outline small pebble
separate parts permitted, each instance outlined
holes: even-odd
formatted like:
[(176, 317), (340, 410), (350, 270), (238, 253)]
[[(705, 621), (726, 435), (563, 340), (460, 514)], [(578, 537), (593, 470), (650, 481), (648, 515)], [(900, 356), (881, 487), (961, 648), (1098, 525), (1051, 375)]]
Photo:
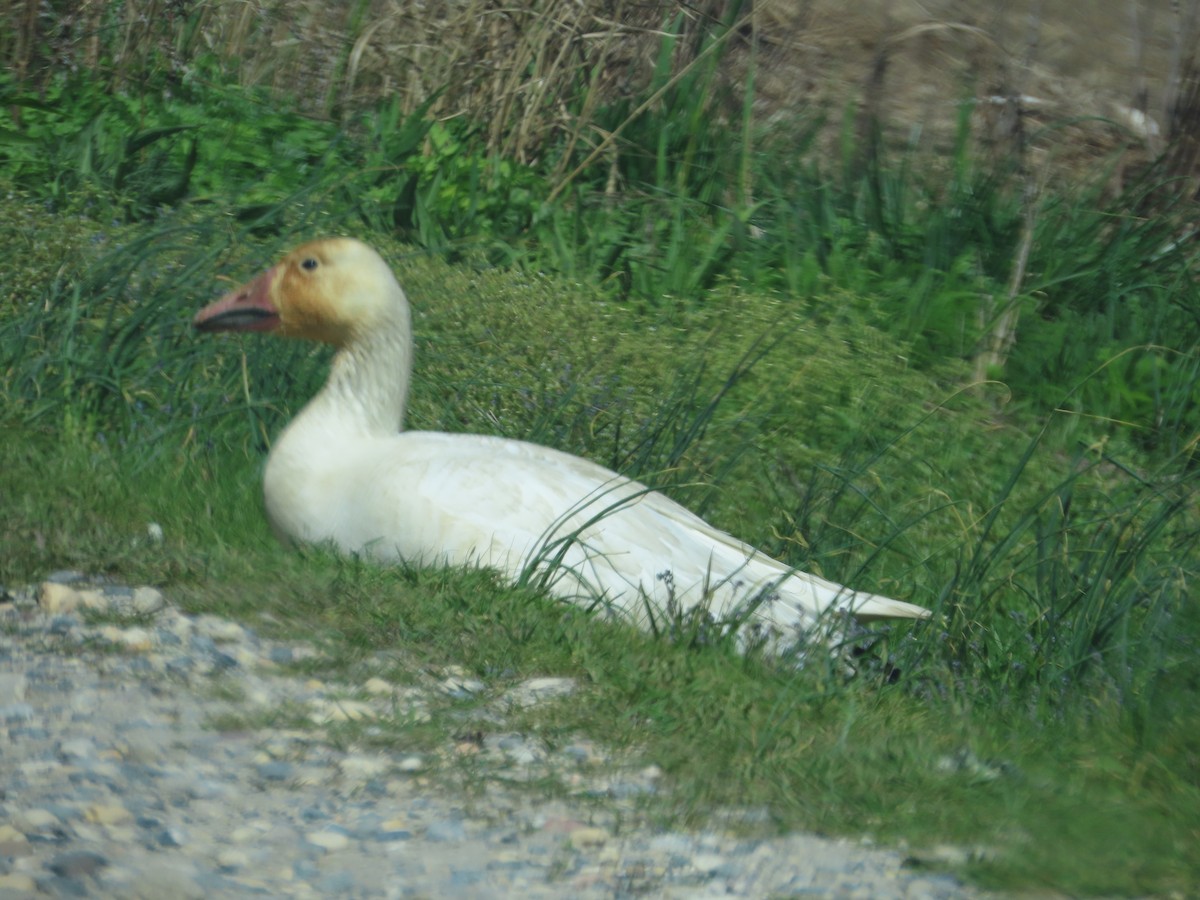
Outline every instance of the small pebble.
[(604, 845), (610, 839), (610, 835), (605, 829), (594, 827), (582, 827), (570, 832), (570, 841), (573, 847), (580, 848)]
[(9, 891), (16, 897), (24, 895), (32, 895), (37, 889), (37, 885), (33, 878), (26, 874), (20, 873), (0, 874), (0, 891)]
[(249, 855), (240, 850), (231, 850), (222, 850), (217, 855), (216, 860), (218, 867), (222, 872), (229, 873), (235, 872), (249, 865), (250, 861)]
[(86, 850), (78, 850), (59, 854), (50, 859), (46, 864), (46, 868), (55, 874), (61, 877), (73, 878), (81, 876), (93, 875), (110, 864), (108, 858), (99, 853)]
[(294, 766), (286, 761), (280, 761), (276, 760), (259, 764), (256, 768), (258, 773), (264, 780), (278, 782), (285, 781), (291, 777), (294, 771)]
[(48, 810), (36, 808), (17, 813), (13, 817), (13, 824), (24, 833), (39, 832), (56, 827), (61, 824), (57, 816)]
[(363, 688), (369, 693), (379, 695), (386, 695), (395, 692), (395, 685), (383, 679), (376, 677), (372, 677), (364, 683)]
[(40, 586), (38, 594), (38, 602), (41, 609), (46, 613), (56, 615), (73, 612), (78, 609), (81, 604), (81, 598), (76, 590), (65, 584), (54, 581), (46, 581)]
[(576, 684), (573, 678), (543, 677), (528, 680), (505, 693), (503, 699), (506, 703), (519, 708), (528, 708), (549, 701), (569, 696), (575, 691)]
[(344, 722), (359, 721), (376, 718), (378, 714), (375, 708), (365, 702), (348, 699), (331, 700), (323, 698), (317, 698), (311, 701), (311, 712), (309, 718), (315, 724), (326, 724)]
[(340, 772), (344, 778), (363, 781), (378, 777), (386, 772), (390, 766), (390, 761), (383, 757), (371, 757), (360, 755), (351, 755), (340, 760), (337, 765)]
[(455, 820), (445, 820), (431, 823), (426, 827), (425, 838), (430, 841), (441, 842), (459, 842), (465, 840), (466, 832), (463, 822)]
[(84, 819), (90, 823), (102, 825), (122, 825), (133, 821), (133, 815), (128, 809), (118, 804), (98, 804), (85, 808), (84, 813)]
[(216, 643), (231, 643), (241, 641), (246, 633), (244, 628), (236, 623), (210, 615), (201, 615), (194, 620), (193, 629), (197, 635), (207, 638)]
[(27, 688), (28, 680), (22, 673), (0, 673), (0, 704), (19, 702), (24, 700)]
[(306, 838), (309, 843), (326, 851), (333, 852), (342, 850), (350, 845), (350, 838), (346, 834), (328, 829), (309, 833)]
[(397, 765), (397, 769), (402, 772), (409, 773), (419, 772), (425, 768), (425, 762), (423, 758), (419, 756), (406, 756), (399, 761)]
[(4, 706), (0, 706), (0, 722), (13, 723), (17, 723), (30, 721), (34, 719), (35, 715), (34, 709), (32, 705), (28, 703), (13, 703)]

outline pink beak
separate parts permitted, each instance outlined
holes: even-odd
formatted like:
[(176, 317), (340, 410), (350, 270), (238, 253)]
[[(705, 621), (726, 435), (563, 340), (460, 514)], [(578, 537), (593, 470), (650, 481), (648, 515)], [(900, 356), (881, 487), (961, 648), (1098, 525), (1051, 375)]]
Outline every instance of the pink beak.
[(231, 331), (271, 331), (280, 325), (280, 314), (270, 299), (270, 287), (277, 269), (271, 268), (250, 282), (200, 310), (193, 319), (193, 326), (201, 332)]

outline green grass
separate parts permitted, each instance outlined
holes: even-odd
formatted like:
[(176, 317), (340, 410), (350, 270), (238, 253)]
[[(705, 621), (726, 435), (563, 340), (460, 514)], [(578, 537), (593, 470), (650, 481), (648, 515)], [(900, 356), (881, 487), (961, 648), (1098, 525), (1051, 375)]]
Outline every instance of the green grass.
[[(361, 679), (364, 664), (400, 680), (422, 669), (456, 664), (496, 685), (543, 673), (576, 676), (584, 686), (574, 702), (532, 714), (524, 727), (549, 738), (584, 733), (663, 766), (673, 787), (661, 814), (701, 824), (714, 806), (767, 806), (774, 827), (868, 834), (919, 849), (949, 842), (979, 851), (965, 873), (987, 885), (1013, 888), (1046, 886), (1077, 893), (1188, 892), (1197, 875), (1189, 849), (1199, 826), (1195, 776), (1197, 719), (1190, 697), (1196, 668), (1175, 661), (1165, 675), (1125, 697), (1110, 678), (1069, 678), (1072, 688), (1048, 684), (1040, 700), (1025, 686), (1001, 692), (933, 664), (918, 664), (893, 684), (866, 657), (860, 677), (848, 682), (818, 666), (799, 672), (736, 656), (727, 645), (698, 649), (599, 623), (535, 594), (502, 587), (488, 573), (385, 569), (315, 551), (295, 554), (270, 539), (258, 509), (256, 460), (227, 456), (219, 472), (198, 464), (152, 463), (133, 484), (116, 458), (16, 426), (5, 443), (0, 494), (6, 498), (2, 581), (12, 583), (64, 564), (162, 585), (189, 609), (233, 616), (263, 631), (312, 640), (324, 649), (320, 677)], [(396, 732), (399, 745), (437, 747), (470, 725), (469, 711), (442, 709), (420, 733)], [(947, 641), (943, 624), (908, 631), (910, 642), (924, 646)], [(166, 538), (160, 546), (137, 541), (149, 519), (162, 523)], [(949, 764), (967, 752), (983, 762), (978, 766)], [(969, 625), (986, 643), (987, 621), (973, 619)], [(1138, 705), (1150, 719), (1137, 727)]]
[[(919, 850), (948, 842), (973, 851), (963, 874), (989, 886), (1089, 894), (1189, 893), (1199, 874), (1188, 850), (1197, 835), (1197, 613), (1187, 594), (1197, 569), (1195, 472), (1118, 436), (1079, 445), (1079, 426), (1053, 422), (1037, 440), (1038, 421), (1020, 410), (999, 411), (997, 387), (956, 388), (963, 368), (949, 361), (932, 372), (907, 365), (907, 347), (872, 326), (870, 306), (831, 290), (819, 319), (775, 293), (714, 289), (705, 303), (650, 307), (519, 270), (451, 266), (378, 236), (413, 298), (419, 347), (411, 425), (532, 437), (631, 471), (662, 472), (670, 491), (722, 526), (807, 569), (939, 609), (935, 623), (895, 625), (866, 635), (853, 680), (838, 666), (793, 669), (735, 653), (728, 642), (671, 641), (600, 623), (529, 590), (503, 587), (489, 572), (386, 570), (316, 550), (292, 552), (274, 543), (262, 518), (259, 477), (269, 438), (322, 379), (323, 354), (267, 338), (199, 338), (188, 331), (189, 314), (219, 291), (217, 272), (240, 278), (266, 263), (290, 234), (238, 245), (212, 218), (193, 210), (92, 243), (86, 226), (60, 255), (44, 241), (59, 220), (15, 209), (42, 234), (37, 253), (8, 261), (3, 278), (40, 294), (16, 296), (0, 328), (7, 395), (0, 469), (0, 583), (18, 583), (66, 566), (162, 586), (188, 609), (232, 616), (264, 631), (315, 640), (324, 651), (314, 675), (358, 682), (373, 666), (404, 682), (420, 670), (458, 664), (494, 685), (536, 675), (572, 675), (584, 684), (576, 702), (530, 713), (521, 726), (552, 740), (581, 732), (662, 765), (673, 788), (650, 814), (698, 824), (723, 805), (766, 807), (772, 827), (870, 835)], [(473, 721), (471, 710), (448, 704), (417, 731), (393, 734), (400, 746), (439, 747)], [(164, 528), (161, 545), (142, 539), (151, 520)]]
[[(1115, 422), (1147, 449), (1169, 455), (1191, 452), (1200, 423), (1199, 296), (1186, 240), (1191, 215), (1165, 161), (1157, 161), (1115, 193), (1107, 170), (1061, 190), (1030, 191), (1020, 158), (986, 159), (977, 150), (967, 101), (949, 155), (934, 160), (917, 148), (855, 142), (848, 117), (841, 155), (822, 155), (823, 111), (768, 129), (755, 124), (752, 65), (739, 94), (720, 74), (728, 52), (729, 24), (710, 22), (691, 53), (680, 53), (682, 17), (665, 27), (653, 76), (640, 93), (603, 102), (582, 70), (572, 136), (550, 134), (534, 162), (504, 158), (487, 142), (492, 130), (465, 119), (433, 120), (430, 97), (405, 114), (396, 98), (365, 107), (335, 123), (300, 115), (296, 101), (236, 85), (215, 59), (205, 58), (181, 85), (154, 71), (120, 89), (58, 73), (40, 91), (0, 78), (0, 99), (21, 113), (21, 128), (0, 133), (0, 158), (11, 186), (73, 218), (140, 223), (156, 236), (143, 249), (157, 256), (171, 250), (167, 226), (183, 208), (210, 221), (201, 238), (212, 252), (197, 271), (209, 271), (235, 243), (251, 238), (267, 251), (292, 235), (342, 229), (391, 234), (422, 251), (470, 265), (500, 265), (602, 285), (607, 297), (642, 308), (703, 304), (732, 287), (779, 294), (816, 324), (838, 318), (842, 302), (901, 345), (910, 365), (935, 371), (948, 359), (974, 361), (1008, 306), (1018, 311), (1015, 342), (993, 375), (1007, 384), (1017, 402), (1040, 414), (1061, 405), (1081, 418)], [(1029, 143), (1054, 155), (1062, 122), (1029, 134)], [(1030, 240), (1025, 274), (1013, 283), (1013, 269), (1027, 224)], [(580, 131), (604, 135), (598, 146)]]

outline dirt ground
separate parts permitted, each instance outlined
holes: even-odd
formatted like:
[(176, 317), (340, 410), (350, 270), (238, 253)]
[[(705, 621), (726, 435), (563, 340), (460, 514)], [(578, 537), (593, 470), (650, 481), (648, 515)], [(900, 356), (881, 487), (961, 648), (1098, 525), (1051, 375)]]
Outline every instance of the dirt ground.
[(1182, 59), (1194, 45), (1196, 1), (1126, 0), (988, 2), (943, 0), (760, 0), (756, 13), (763, 47), (760, 102), (782, 114), (813, 101), (832, 105), (865, 94), (882, 50), (886, 61), (877, 92), (878, 107), (888, 122), (912, 130), (913, 139), (941, 141), (953, 134), (959, 101), (974, 94), (983, 106), (996, 105), (1005, 94), (1021, 95), (1025, 113), (1044, 123), (1096, 116), (1111, 122), (1078, 123), (1077, 135), (1090, 143), (1114, 144), (1126, 137), (1145, 138), (1155, 150), (1158, 138), (1166, 133), (1172, 81), (1178, 80)]

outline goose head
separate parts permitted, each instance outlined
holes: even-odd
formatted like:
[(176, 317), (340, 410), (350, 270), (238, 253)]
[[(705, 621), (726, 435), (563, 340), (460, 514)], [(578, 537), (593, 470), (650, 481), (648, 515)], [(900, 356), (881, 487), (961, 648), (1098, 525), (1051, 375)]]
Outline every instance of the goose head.
[(385, 261), (369, 246), (351, 238), (332, 238), (310, 242), (293, 250), (267, 271), (198, 312), (192, 321), (195, 328), (204, 332), (229, 331), (259, 331), (324, 342), (340, 348), (354, 342), (357, 338), (406, 319), (407, 304), (403, 293)]

